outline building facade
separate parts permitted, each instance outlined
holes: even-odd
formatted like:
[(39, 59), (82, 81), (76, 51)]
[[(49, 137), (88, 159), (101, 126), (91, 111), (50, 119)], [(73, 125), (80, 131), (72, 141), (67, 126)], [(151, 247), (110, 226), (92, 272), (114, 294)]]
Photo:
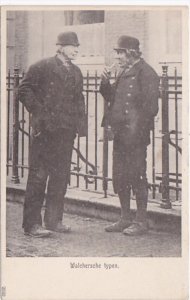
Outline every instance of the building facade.
[(157, 8), (151, 9), (146, 8), (118, 10), (119, 9), (99, 10), (65, 11), (10, 11), (7, 15), (7, 68), (13, 68), (14, 65), (18, 65), (21, 69), (26, 70), (29, 65), (42, 58), (50, 56), (55, 54), (55, 45), (57, 36), (60, 32), (70, 30), (76, 31), (79, 37), (80, 43), (80, 54), (77, 62), (85, 72), (87, 70), (101, 70), (104, 64), (111, 64), (113, 57), (113, 48), (119, 36), (124, 34), (136, 37), (140, 40), (143, 57), (159, 72), (159, 63), (164, 62), (181, 63), (182, 59), (182, 11), (176, 7), (172, 9)]

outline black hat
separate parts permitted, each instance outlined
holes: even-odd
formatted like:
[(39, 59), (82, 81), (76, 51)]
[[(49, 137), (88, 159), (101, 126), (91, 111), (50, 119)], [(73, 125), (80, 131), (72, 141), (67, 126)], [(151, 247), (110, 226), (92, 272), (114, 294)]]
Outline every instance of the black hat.
[(79, 46), (79, 43), (77, 35), (75, 32), (63, 32), (58, 35), (56, 45), (60, 45), (64, 46), (68, 45)]
[(136, 38), (124, 35), (120, 36), (117, 42), (117, 46), (113, 48), (115, 49), (113, 50), (127, 50), (125, 49), (132, 50), (139, 50), (139, 44), (140, 44), (138, 39)]

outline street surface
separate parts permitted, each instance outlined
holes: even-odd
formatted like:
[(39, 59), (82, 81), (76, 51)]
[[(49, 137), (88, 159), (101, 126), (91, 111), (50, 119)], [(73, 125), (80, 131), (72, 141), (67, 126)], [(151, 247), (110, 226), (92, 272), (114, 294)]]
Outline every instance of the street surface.
[(131, 237), (125, 236), (121, 233), (108, 233), (104, 231), (104, 227), (111, 223), (104, 220), (89, 218), (81, 216), (66, 214), (64, 216), (64, 222), (72, 227), (72, 232), (67, 234), (55, 233), (49, 238), (40, 238), (38, 239), (23, 235), (22, 224), (22, 204), (11, 202), (7, 202), (7, 256), (10, 257), (89, 257), (176, 257), (181, 255), (181, 241), (180, 234), (175, 234), (175, 233), (151, 231), (146, 235), (138, 237)]

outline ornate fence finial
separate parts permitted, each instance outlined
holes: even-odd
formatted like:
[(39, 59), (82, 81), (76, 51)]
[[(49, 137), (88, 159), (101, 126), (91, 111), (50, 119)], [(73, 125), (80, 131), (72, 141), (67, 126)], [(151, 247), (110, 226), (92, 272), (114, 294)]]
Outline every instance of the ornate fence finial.
[(167, 77), (168, 75), (168, 66), (167, 65), (163, 65), (162, 68), (162, 75), (163, 77)]

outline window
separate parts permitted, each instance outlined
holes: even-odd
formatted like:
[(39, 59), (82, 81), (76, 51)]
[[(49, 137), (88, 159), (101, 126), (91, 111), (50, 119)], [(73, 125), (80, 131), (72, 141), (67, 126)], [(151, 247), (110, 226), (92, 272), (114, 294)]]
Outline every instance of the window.
[(79, 25), (86, 24), (103, 23), (104, 21), (104, 11), (82, 10), (84, 11), (67, 11), (63, 14), (65, 14), (65, 25)]

